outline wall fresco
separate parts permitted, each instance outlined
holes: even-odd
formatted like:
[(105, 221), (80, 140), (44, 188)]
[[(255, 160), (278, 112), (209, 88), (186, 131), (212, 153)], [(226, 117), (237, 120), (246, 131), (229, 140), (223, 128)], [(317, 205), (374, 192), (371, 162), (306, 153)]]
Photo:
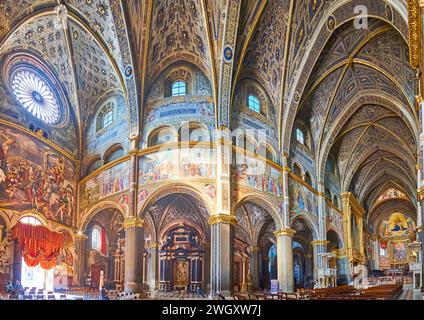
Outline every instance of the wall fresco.
[(102, 172), (84, 183), (81, 187), (81, 195), (82, 193), (81, 206), (83, 207), (95, 203), (100, 200), (107, 197), (123, 192), (129, 189), (129, 167), (128, 162), (123, 162)]
[(74, 163), (46, 144), (18, 130), (2, 126), (0, 132), (0, 207), (18, 211), (35, 210), (48, 219), (67, 225), (72, 225), (74, 215), (76, 211), (75, 198), (75, 180), (76, 172)]

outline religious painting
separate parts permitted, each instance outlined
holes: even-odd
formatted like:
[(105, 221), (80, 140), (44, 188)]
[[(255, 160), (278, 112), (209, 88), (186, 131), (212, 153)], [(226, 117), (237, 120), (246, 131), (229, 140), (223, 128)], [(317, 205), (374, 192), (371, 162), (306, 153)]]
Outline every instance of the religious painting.
[(215, 173), (214, 156), (213, 151), (208, 148), (184, 148), (180, 150), (180, 176), (185, 177), (194, 177), (215, 178)]
[(392, 188), (391, 188), (387, 190), (386, 190), (383, 194), (379, 196), (378, 201), (381, 201), (393, 198), (400, 197), (406, 197), (406, 195), (402, 192), (396, 189)]
[(356, 216), (352, 214), (351, 219), (351, 230), (352, 242), (353, 248), (357, 250), (358, 251), (360, 251), (360, 232), (357, 221)]
[(0, 135), (0, 202), (2, 208), (19, 211), (32, 210), (38, 211), (48, 219), (70, 226), (73, 222), (73, 216), (76, 210), (75, 191), (75, 179), (76, 173), (74, 163), (48, 145), (16, 129), (2, 127)]
[(290, 192), (289, 191), (290, 201), (290, 211), (292, 216), (300, 214), (307, 214), (311, 215), (316, 216), (318, 210), (316, 196), (307, 188), (303, 186), (295, 181), (291, 179), (289, 182), (289, 186)]
[(234, 183), (240, 184), (281, 198), (283, 194), (283, 177), (281, 172), (272, 167), (267, 165), (264, 161), (258, 160), (242, 156), (237, 154), (233, 167), (233, 175), (232, 179)]
[(189, 276), (188, 262), (186, 261), (176, 261), (175, 264), (175, 269), (174, 278), (175, 280), (174, 285), (177, 286), (187, 286), (189, 282), (189, 279), (188, 274)]
[(401, 213), (395, 213), (390, 216), (388, 220), (382, 221), (379, 232), (384, 237), (394, 237), (409, 236), (413, 234), (415, 229), (415, 225), (411, 218), (407, 217)]
[(147, 184), (179, 178), (201, 178), (214, 179), (216, 172), (216, 167), (214, 163), (215, 159), (214, 152), (207, 148), (184, 148), (180, 149), (171, 149), (161, 150), (155, 153), (143, 156), (140, 161), (139, 184), (143, 186)]
[(143, 156), (140, 160), (139, 173), (139, 184), (142, 185), (170, 179), (176, 174), (175, 169), (176, 171), (177, 160), (175, 157), (176, 153), (175, 150), (169, 149), (165, 150), (161, 150), (155, 153)]
[(211, 200), (215, 200), (216, 196), (216, 190), (215, 185), (211, 184), (206, 184), (203, 189), (204, 192)]
[(129, 171), (128, 162), (123, 162), (103, 172), (103, 192), (101, 196), (106, 197), (129, 189)]
[(341, 214), (335, 210), (334, 209), (330, 209), (328, 212), (327, 219), (330, 225), (334, 228), (339, 230), (343, 230), (343, 218)]
[(129, 189), (129, 167), (128, 162), (123, 162), (119, 164), (100, 173), (83, 184), (81, 189), (82, 191), (82, 199), (81, 206), (86, 206), (95, 203), (99, 200), (125, 191)]
[(407, 242), (408, 241), (401, 241), (397, 242), (393, 242), (393, 260), (394, 264), (403, 264), (408, 262)]

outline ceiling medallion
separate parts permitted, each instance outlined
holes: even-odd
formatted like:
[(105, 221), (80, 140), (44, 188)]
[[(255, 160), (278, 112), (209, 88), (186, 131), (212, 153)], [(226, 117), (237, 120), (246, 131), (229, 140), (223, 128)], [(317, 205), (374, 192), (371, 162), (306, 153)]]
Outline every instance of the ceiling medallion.
[(227, 62), (230, 62), (231, 61), (233, 57), (233, 53), (232, 49), (228, 46), (224, 48), (224, 57)]
[(13, 74), (11, 81), (12, 92), (21, 105), (26, 109), (34, 116), (43, 121), (49, 124), (56, 124), (60, 119), (60, 108), (58, 104), (56, 96), (47, 81), (31, 70), (22, 70)]

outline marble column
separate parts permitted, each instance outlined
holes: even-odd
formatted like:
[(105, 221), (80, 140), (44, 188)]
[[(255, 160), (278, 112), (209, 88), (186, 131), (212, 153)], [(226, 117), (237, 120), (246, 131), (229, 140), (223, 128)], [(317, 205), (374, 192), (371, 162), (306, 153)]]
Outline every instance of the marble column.
[(294, 292), (294, 283), (293, 260), (293, 248), (292, 239), (295, 233), (293, 229), (286, 228), (277, 231), (274, 233), (277, 239), (277, 274), (279, 285), (279, 290), (285, 292)]
[(249, 266), (250, 270), (252, 289), (255, 290), (260, 288), (259, 279), (259, 254), (260, 248), (256, 246), (251, 246), (250, 249), (250, 257), (249, 255), (250, 261)]
[(348, 256), (343, 255), (341, 256), (336, 257), (337, 269), (337, 275), (338, 273), (337, 281), (337, 286), (349, 284), (351, 280), (351, 276), (349, 259)]
[(215, 296), (218, 291), (223, 295), (230, 296), (233, 291), (233, 280), (234, 258), (233, 252), (234, 230), (235, 217), (228, 215), (215, 215), (210, 218), (209, 223), (211, 226), (211, 271), (210, 275), (211, 285), (210, 295), (211, 297)]
[(85, 252), (86, 240), (89, 238), (81, 232), (78, 232), (75, 236), (75, 248), (76, 256), (74, 260), (75, 262), (75, 274), (74, 285), (81, 286), (85, 286), (85, 263), (86, 265), (85, 256)]
[(159, 244), (157, 243), (154, 243), (150, 244), (150, 262), (148, 266), (148, 281), (149, 289), (152, 290), (156, 290), (157, 288), (157, 280), (158, 260), (158, 248)]
[(144, 236), (143, 220), (139, 218), (132, 218), (124, 221), (124, 227), (126, 232), (125, 249), (125, 268), (124, 291), (130, 293), (142, 292), (143, 288), (143, 268)]

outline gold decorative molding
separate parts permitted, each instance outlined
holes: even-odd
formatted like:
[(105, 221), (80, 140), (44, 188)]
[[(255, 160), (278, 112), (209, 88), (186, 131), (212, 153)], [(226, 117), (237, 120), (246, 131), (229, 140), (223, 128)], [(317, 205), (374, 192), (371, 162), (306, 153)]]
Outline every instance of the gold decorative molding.
[(144, 219), (142, 219), (138, 217), (134, 217), (132, 218), (127, 219), (123, 222), (123, 226), (125, 229), (128, 228), (133, 227), (137, 227), (142, 228), (144, 225)]
[(224, 214), (220, 214), (218, 215), (212, 215), (209, 219), (208, 223), (210, 224), (208, 225), (213, 225), (221, 223), (225, 223), (235, 225), (239, 224), (235, 216), (231, 215)]
[(288, 236), (293, 237), (295, 235), (296, 231), (290, 228), (283, 228), (285, 229), (281, 229), (274, 232), (274, 235), (277, 237), (284, 236)]
[(423, 4), (422, 1), (414, 0), (408, 0), (407, 3), (408, 7), (408, 11), (409, 43), (409, 49), (410, 63), (414, 68), (420, 69), (422, 56), (422, 34), (421, 30), (422, 26), (421, 20), (422, 21), (420, 6)]

